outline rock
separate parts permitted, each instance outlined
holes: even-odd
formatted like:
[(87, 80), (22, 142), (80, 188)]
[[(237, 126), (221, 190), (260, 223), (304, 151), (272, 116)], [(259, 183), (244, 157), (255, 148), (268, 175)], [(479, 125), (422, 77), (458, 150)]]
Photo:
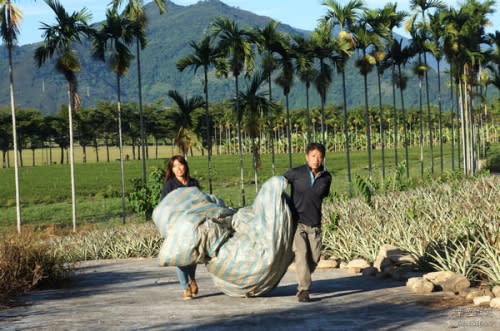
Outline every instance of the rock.
[(490, 302), (490, 307), (493, 308), (500, 309), (500, 297), (497, 297), (493, 298)]
[(500, 286), (496, 285), (498, 286), (494, 286), (492, 290), (493, 295), (497, 298), (500, 298)]
[(341, 262), (339, 266), (339, 268), (343, 269), (347, 268), (347, 263), (345, 262)]
[(443, 294), (445, 297), (452, 297), (456, 296), (456, 293), (449, 291), (444, 291)]
[(363, 269), (356, 267), (347, 267), (347, 272), (352, 274), (356, 274), (361, 273), (361, 270)]
[(394, 266), (393, 262), (388, 258), (384, 258), (380, 264), (378, 269), (379, 271), (383, 271)]
[(374, 267), (367, 267), (369, 268), (364, 268), (362, 271), (362, 275), (365, 276), (375, 276), (377, 272), (377, 269)]
[(392, 263), (388, 257), (388, 251), (393, 251), (398, 250), (400, 249), (392, 245), (384, 244), (380, 249), (376, 258), (373, 265), (379, 272), (384, 270), (384, 263), (386, 267), (388, 263), (389, 264), (393, 264)]
[(407, 282), (407, 287), (409, 287), (412, 292), (416, 294), (427, 294), (432, 292), (434, 288), (434, 284), (431, 282), (420, 277), (417, 278), (413, 277), (415, 278), (410, 278)]
[(422, 279), (424, 278), (421, 277), (412, 277), (407, 280), (406, 286), (409, 287), (413, 287), (416, 283)]
[(489, 296), (480, 296), (473, 299), (473, 302), (475, 306), (490, 306), (491, 297)]
[(477, 297), (482, 296), (482, 293), (480, 289), (478, 288), (467, 288), (463, 290), (460, 293), (461, 296), (465, 297), (466, 300), (471, 302)]
[(349, 268), (357, 268), (362, 269), (367, 268), (371, 266), (366, 260), (362, 259), (357, 259), (350, 261), (347, 266)]
[(388, 257), (394, 263), (398, 265), (405, 264), (405, 263), (410, 264), (416, 265), (417, 263), (417, 262), (414, 257), (408, 254), (404, 255), (401, 255)]
[(470, 287), (470, 282), (465, 276), (458, 274), (453, 274), (453, 276), (452, 276), (445, 281), (439, 284), (442, 287), (443, 291), (448, 291), (453, 292), (457, 294), (464, 290), (466, 288)]
[(333, 268), (337, 268), (339, 264), (337, 260), (333, 260), (329, 259), (327, 260), (320, 260), (316, 268), (318, 269)]
[(440, 271), (436, 272), (431, 272), (423, 275), (423, 278), (431, 282), (436, 285), (440, 285), (443, 283), (455, 274), (456, 273), (454, 273), (450, 271)]

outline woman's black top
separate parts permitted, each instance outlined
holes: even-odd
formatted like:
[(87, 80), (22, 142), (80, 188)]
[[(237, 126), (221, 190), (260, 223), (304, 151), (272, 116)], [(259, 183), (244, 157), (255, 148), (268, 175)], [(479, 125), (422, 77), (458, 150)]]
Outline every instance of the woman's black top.
[(199, 184), (197, 180), (192, 178), (189, 178), (187, 185), (183, 185), (175, 176), (165, 182), (162, 189), (161, 194), (161, 199), (162, 199), (168, 194), (174, 190), (180, 187), (190, 187), (194, 186), (199, 187)]

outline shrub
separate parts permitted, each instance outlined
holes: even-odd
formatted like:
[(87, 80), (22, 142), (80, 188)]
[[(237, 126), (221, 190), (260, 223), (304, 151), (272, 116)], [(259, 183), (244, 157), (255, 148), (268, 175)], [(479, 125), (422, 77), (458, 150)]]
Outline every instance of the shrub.
[(34, 232), (28, 229), (24, 229), (22, 234), (9, 234), (5, 235), (0, 246), (0, 305), (9, 305), (12, 301), (12, 297), (25, 293), (34, 287), (47, 285), (52, 286), (56, 286), (67, 277), (72, 266), (66, 263), (62, 255), (53, 251), (45, 241), (40, 241), (34, 233)]
[(151, 217), (154, 207), (159, 203), (161, 191), (163, 183), (164, 173), (163, 169), (159, 168), (153, 168), (149, 174), (147, 184), (143, 183), (142, 179), (132, 179), (133, 189), (128, 195), (128, 199), (131, 207), (134, 212), (143, 215), (149, 219)]

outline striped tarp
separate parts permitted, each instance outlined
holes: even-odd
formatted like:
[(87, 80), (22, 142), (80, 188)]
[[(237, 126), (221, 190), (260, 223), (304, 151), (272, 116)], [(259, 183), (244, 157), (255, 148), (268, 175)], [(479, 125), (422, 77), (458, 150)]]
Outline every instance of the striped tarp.
[(206, 194), (193, 187), (176, 189), (164, 198), (153, 212), (153, 219), (163, 237), (165, 237), (159, 256), (160, 265), (185, 265), (193, 263), (205, 263), (208, 271), (213, 275), (215, 285), (225, 293), (232, 296), (256, 296), (264, 294), (277, 286), (292, 260), (292, 249), (293, 229), (290, 211), (286, 202), (286, 181), (284, 177), (276, 176), (265, 182), (255, 199), (253, 205), (239, 209), (236, 213), (214, 197)]

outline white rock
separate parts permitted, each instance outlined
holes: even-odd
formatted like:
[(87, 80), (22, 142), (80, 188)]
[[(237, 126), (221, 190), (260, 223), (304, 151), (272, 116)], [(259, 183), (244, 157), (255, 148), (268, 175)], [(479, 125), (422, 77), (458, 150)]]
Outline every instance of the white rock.
[(431, 282), (436, 285), (439, 285), (443, 283), (454, 275), (454, 273), (450, 271), (439, 271), (437, 272), (431, 272), (423, 275), (423, 278)]
[(489, 296), (480, 296), (473, 299), (473, 302), (475, 306), (488, 306), (490, 305), (491, 297)]
[(434, 289), (434, 284), (431, 282), (419, 277), (417, 278), (413, 277), (408, 280), (407, 285), (410, 289), (410, 290), (416, 294), (426, 294), (431, 293)]
[(498, 286), (494, 286), (492, 290), (493, 295), (497, 298), (500, 298), (500, 286), (496, 285)]
[(347, 266), (349, 268), (358, 268), (362, 269), (370, 267), (370, 265), (366, 260), (362, 259), (357, 259), (350, 261)]
[(493, 308), (500, 309), (500, 297), (495, 297), (497, 298), (493, 298), (490, 302), (490, 307)]
[(328, 259), (330, 260), (320, 260), (316, 268), (319, 269), (333, 268), (337, 268), (339, 264), (337, 260), (332, 260)]
[(361, 270), (363, 269), (356, 267), (347, 267), (347, 271), (352, 274), (356, 274), (361, 273)]

